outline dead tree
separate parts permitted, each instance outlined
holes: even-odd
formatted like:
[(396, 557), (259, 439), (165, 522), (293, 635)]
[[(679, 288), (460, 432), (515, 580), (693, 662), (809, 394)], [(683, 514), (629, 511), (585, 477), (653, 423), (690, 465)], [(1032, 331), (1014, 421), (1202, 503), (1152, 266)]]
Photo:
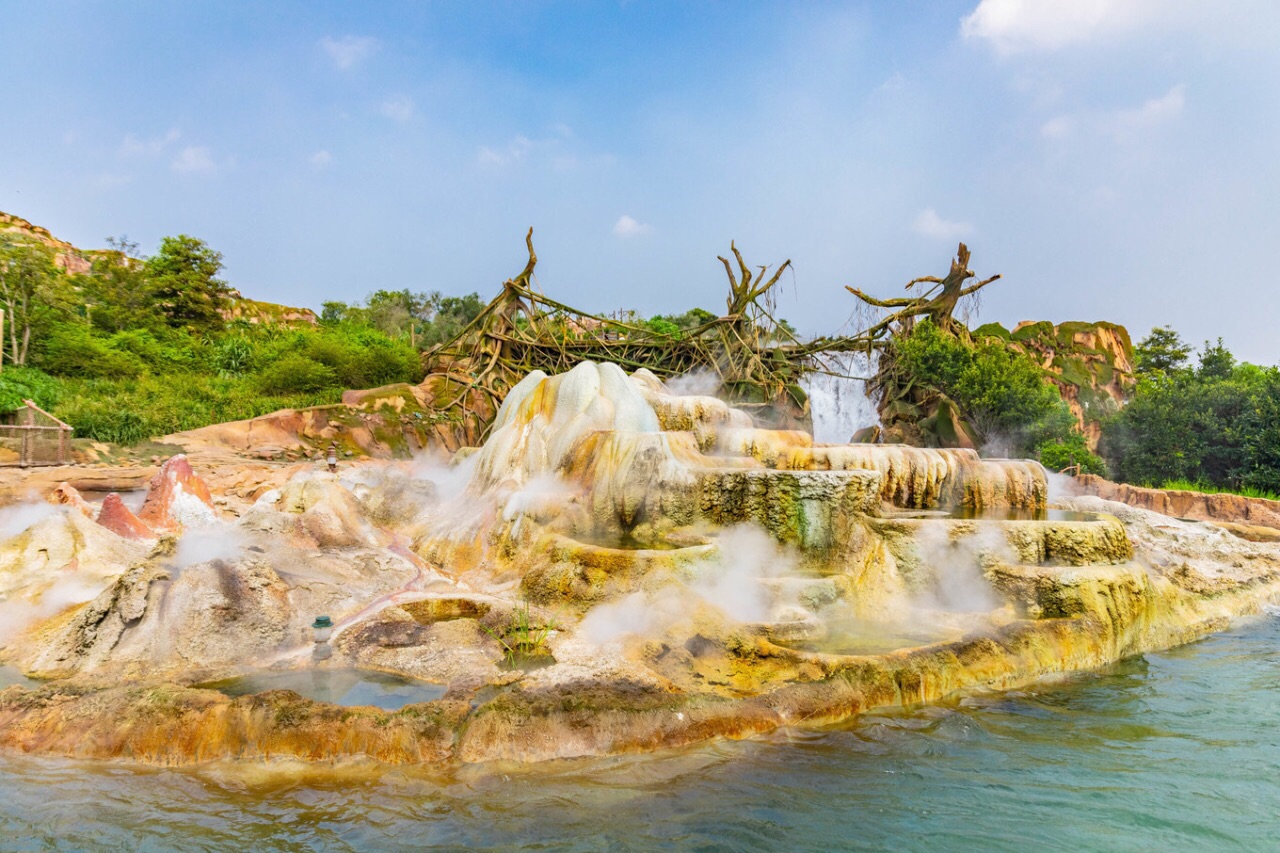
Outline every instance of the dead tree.
[(975, 295), (978, 291), (1002, 277), (998, 274), (966, 287), (965, 283), (976, 276), (968, 267), (970, 252), (965, 243), (959, 243), (956, 259), (952, 261), (949, 273), (945, 277), (927, 276), (914, 279), (905, 286), (908, 291), (922, 284), (932, 285), (917, 296), (882, 300), (868, 295), (857, 288), (846, 286), (847, 290), (868, 306), (876, 308), (897, 309), (859, 334), (871, 347), (882, 341), (895, 329), (908, 330), (918, 317), (928, 317), (943, 331), (968, 340), (968, 329), (954, 318), (954, 314), (962, 298)]

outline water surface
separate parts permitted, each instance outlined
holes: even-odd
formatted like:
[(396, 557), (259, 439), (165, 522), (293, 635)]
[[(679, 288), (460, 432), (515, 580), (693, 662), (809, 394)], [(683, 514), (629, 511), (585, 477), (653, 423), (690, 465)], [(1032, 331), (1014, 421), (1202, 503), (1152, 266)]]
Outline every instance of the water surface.
[(248, 850), (387, 850), (439, 845), (500, 848), (825, 850), (838, 849), (969, 850), (1136, 850), (1275, 849), (1280, 822), (1280, 619), (1270, 618), (1174, 651), (1132, 659), (1104, 671), (1025, 691), (972, 697), (943, 706), (872, 716), (825, 730), (791, 730), (760, 740), (716, 744), (664, 755), (557, 763), (533, 768), (470, 768), (454, 773), (423, 769), (354, 769), (340, 775), (288, 766), (255, 769), (145, 770), (18, 756), (0, 757), (0, 849)]
[(234, 697), (281, 689), (291, 690), (309, 699), (345, 706), (371, 706), (386, 710), (397, 710), (409, 704), (431, 701), (442, 697), (446, 691), (446, 686), (417, 681), (382, 672), (367, 670), (317, 667), (291, 670), (261, 672), (203, 686)]

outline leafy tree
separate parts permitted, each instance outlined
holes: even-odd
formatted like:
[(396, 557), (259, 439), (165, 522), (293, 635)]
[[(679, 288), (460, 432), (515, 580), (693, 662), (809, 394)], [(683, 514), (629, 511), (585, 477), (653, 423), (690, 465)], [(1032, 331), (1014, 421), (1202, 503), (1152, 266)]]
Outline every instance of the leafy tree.
[(322, 311), (319, 319), (322, 324), (329, 325), (335, 325), (344, 321), (347, 317), (350, 307), (347, 303), (340, 301), (326, 301), (322, 303)]
[(1192, 347), (1184, 341), (1176, 331), (1167, 327), (1154, 327), (1150, 334), (1135, 346), (1136, 369), (1139, 374), (1171, 373), (1186, 366)]
[(1159, 484), (1169, 480), (1182, 480), (1222, 488), (1252, 487), (1270, 489), (1280, 486), (1280, 456), (1274, 443), (1280, 436), (1280, 374), (1274, 369), (1238, 363), (1220, 341), (1216, 346), (1206, 345), (1199, 368), (1147, 375), (1140, 380), (1133, 398), (1121, 411), (1105, 423), (1102, 450), (1119, 478), (1129, 482)]
[(85, 318), (94, 328), (107, 332), (118, 332), (129, 329), (144, 328), (161, 328), (165, 323), (165, 316), (159, 309), (145, 272), (144, 263), (138, 252), (138, 244), (121, 237), (108, 239), (109, 251), (99, 253), (94, 257), (90, 272), (79, 281), (84, 301)]
[(0, 300), (2, 304), (5, 335), (0, 335), (0, 363), (3, 363), (3, 348), (7, 343), (10, 363), (21, 366), (27, 363), (34, 333), (52, 322), (57, 314), (65, 312), (68, 306), (69, 294), (65, 276), (56, 266), (52, 249), (40, 242), (4, 234), (0, 236)]
[(217, 277), (222, 269), (222, 255), (197, 238), (182, 234), (175, 237), (164, 237), (157, 253), (146, 261), (145, 270), (152, 294), (170, 325), (177, 327), (189, 326), (201, 330), (220, 330), (225, 323), (221, 310), (227, 305), (230, 291), (225, 282)]
[(1236, 362), (1235, 358), (1225, 346), (1221, 337), (1217, 341), (1216, 345), (1211, 345), (1207, 340), (1199, 358), (1198, 374), (1203, 378), (1220, 379), (1227, 379), (1232, 375)]
[(425, 348), (451, 339), (477, 317), (485, 306), (478, 293), (473, 292), (462, 297), (444, 296), (438, 292), (432, 292), (427, 299), (427, 314), (430, 320), (424, 327), (420, 344)]
[(916, 381), (945, 395), (954, 403), (981, 443), (1002, 439), (1015, 448), (1026, 450), (1026, 433), (1030, 427), (1048, 416), (1061, 401), (1057, 392), (1039, 368), (1027, 358), (990, 338), (968, 345), (955, 336), (944, 333), (929, 319), (916, 324), (910, 335), (894, 338), (892, 355), (898, 368)]
[(367, 298), (364, 310), (369, 325), (392, 337), (407, 335), (410, 341), (410, 346), (416, 348), (419, 329), (423, 321), (429, 318), (432, 310), (431, 295), (424, 293), (415, 293), (404, 289), (397, 291), (377, 290)]

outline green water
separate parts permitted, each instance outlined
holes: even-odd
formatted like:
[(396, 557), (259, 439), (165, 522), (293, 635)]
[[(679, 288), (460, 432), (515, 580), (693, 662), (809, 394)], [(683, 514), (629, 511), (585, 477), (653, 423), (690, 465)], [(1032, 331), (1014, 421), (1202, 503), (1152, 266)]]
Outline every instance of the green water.
[(976, 696), (941, 707), (874, 716), (827, 730), (794, 730), (756, 741), (721, 743), (662, 756), (568, 762), (533, 769), (491, 768), (436, 775), (429, 770), (368, 770), (335, 777), (281, 768), (273, 772), (143, 770), (28, 757), (0, 757), (0, 850), (369, 850), (477, 846), (502, 848), (831, 850), (852, 848), (922, 850), (1159, 850), (1276, 849), (1280, 828), (1280, 619), (1270, 618), (1171, 652), (1131, 660), (1099, 673), (1022, 692)]

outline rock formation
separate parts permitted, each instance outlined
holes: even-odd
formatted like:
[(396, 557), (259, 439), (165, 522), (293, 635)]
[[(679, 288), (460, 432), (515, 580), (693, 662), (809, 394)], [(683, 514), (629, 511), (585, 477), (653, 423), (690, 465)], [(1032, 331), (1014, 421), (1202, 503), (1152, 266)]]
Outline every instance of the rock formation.
[(139, 519), (124, 503), (119, 494), (112, 492), (105, 497), (96, 519), (97, 523), (126, 539), (140, 540), (157, 538), (157, 533)]
[(200, 526), (209, 524), (216, 520), (216, 513), (208, 487), (193, 471), (185, 455), (180, 455), (169, 458), (151, 481), (146, 499), (137, 517), (145, 526), (157, 531), (176, 531), (188, 526)]
[[(107, 498), (98, 524), (73, 507), (40, 507), (45, 517), (0, 545), (0, 605), (12, 629), (0, 639), (0, 660), (48, 683), (0, 690), (0, 748), (169, 764), (282, 756), (313, 760), (361, 756), (384, 762), (537, 760), (678, 746), (717, 736), (744, 737), (784, 725), (839, 720), (867, 709), (935, 701), (964, 690), (1008, 688), (1191, 640), (1280, 599), (1280, 546), (1264, 538), (1084, 495), (1051, 502), (1046, 474), (1036, 462), (982, 459), (973, 450), (817, 444), (803, 431), (765, 429), (716, 398), (678, 395), (651, 373), (587, 362), (555, 376), (534, 371), (509, 390), (484, 444), (439, 460), (342, 462), (336, 475), (316, 463), (212, 473), (213, 495), (185, 458), (175, 457), (155, 476), (143, 510), (132, 522), (120, 500)], [(232, 697), (219, 684), (255, 672), (333, 667), (382, 670), (442, 685), (443, 698), (394, 711), (337, 707), (283, 689)], [(323, 613), (335, 626), (321, 656), (309, 626)]]

